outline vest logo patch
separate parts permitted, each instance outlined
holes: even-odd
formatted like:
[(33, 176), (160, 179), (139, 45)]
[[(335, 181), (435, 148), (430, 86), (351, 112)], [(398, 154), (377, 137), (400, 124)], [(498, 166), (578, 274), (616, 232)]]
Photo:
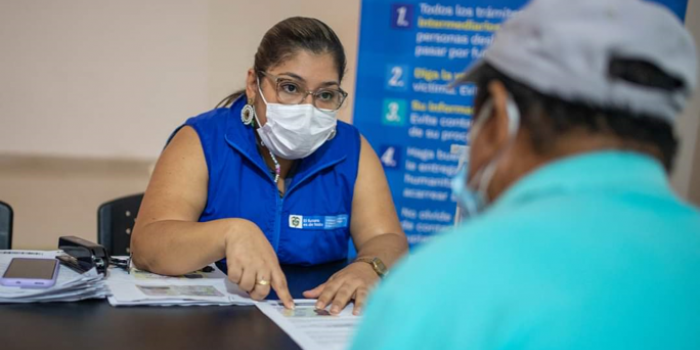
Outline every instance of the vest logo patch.
[(342, 228), (347, 228), (349, 223), (348, 222), (349, 216), (345, 214), (333, 216), (313, 216), (291, 215), (289, 217), (289, 227), (296, 229), (325, 230), (330, 230)]
[(295, 215), (290, 215), (289, 218), (289, 227), (292, 228), (302, 229), (303, 216)]

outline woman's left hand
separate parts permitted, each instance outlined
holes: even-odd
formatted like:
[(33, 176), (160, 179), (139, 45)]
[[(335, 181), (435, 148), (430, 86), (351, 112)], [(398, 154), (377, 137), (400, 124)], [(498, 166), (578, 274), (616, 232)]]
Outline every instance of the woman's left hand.
[(367, 296), (370, 290), (378, 281), (379, 277), (370, 264), (363, 262), (354, 262), (335, 274), (326, 282), (309, 291), (303, 293), (306, 298), (318, 298), (316, 305), (316, 309), (325, 309), (329, 304), (331, 305), (330, 314), (337, 314), (341, 312), (347, 304), (354, 300), (353, 315), (359, 315), (366, 302)]

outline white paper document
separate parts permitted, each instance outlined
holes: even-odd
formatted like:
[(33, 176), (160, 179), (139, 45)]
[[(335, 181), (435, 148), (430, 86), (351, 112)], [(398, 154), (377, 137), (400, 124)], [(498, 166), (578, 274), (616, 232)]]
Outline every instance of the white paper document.
[[(104, 298), (108, 295), (108, 291), (104, 282), (104, 276), (99, 274), (93, 269), (83, 274), (80, 274), (64, 266), (60, 266), (57, 278), (55, 285), (49, 288), (24, 288), (4, 286), (0, 285), (0, 303), (23, 303), (46, 302), (67, 302), (95, 298)], [(37, 251), (15, 250), (0, 250), (0, 275), (4, 274), (13, 257), (30, 258), (55, 258), (61, 251)]]
[(355, 329), (361, 318), (352, 314), (353, 304), (348, 305), (339, 315), (331, 315), (325, 310), (316, 310), (315, 306), (316, 300), (295, 300), (295, 310), (288, 310), (278, 301), (271, 301), (256, 303), (257, 307), (283, 330), (304, 350), (342, 350), (348, 347)]
[(112, 294), (108, 299), (112, 306), (134, 306), (138, 305), (169, 306), (244, 305), (252, 305), (253, 301), (246, 293), (230, 282), (225, 274), (218, 269), (214, 267), (214, 271), (207, 273), (201, 271), (178, 277), (165, 276), (143, 271), (136, 269), (132, 269), (130, 274), (122, 269), (112, 268), (106, 281)]

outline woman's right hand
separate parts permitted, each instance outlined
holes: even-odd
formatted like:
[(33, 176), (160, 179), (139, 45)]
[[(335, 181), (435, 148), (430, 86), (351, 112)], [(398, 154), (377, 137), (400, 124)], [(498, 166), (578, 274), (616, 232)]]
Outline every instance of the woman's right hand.
[(264, 234), (256, 224), (244, 219), (232, 219), (232, 229), (227, 232), (225, 240), (225, 246), (229, 280), (235, 283), (255, 300), (262, 300), (270, 293), (270, 286), (275, 290), (279, 298), (287, 309), (294, 309), (294, 303), (288, 288), (286, 278), (281, 269), (275, 252)]

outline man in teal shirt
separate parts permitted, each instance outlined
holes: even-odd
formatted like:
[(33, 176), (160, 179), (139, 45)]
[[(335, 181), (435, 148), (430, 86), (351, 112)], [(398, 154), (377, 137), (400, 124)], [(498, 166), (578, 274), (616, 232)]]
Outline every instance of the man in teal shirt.
[(697, 57), (691, 36), (671, 13), (660, 6), (636, 0), (536, 0), (502, 27), (482, 61), (470, 69), (461, 80), (474, 82), (478, 89), (475, 124), (471, 132), (467, 177), (458, 179), (456, 193), (468, 215), (467, 221), (451, 232), (443, 233), (397, 266), (371, 298), (351, 349), (700, 349), (700, 212), (675, 196), (666, 179), (678, 146), (671, 126), (696, 85)]

